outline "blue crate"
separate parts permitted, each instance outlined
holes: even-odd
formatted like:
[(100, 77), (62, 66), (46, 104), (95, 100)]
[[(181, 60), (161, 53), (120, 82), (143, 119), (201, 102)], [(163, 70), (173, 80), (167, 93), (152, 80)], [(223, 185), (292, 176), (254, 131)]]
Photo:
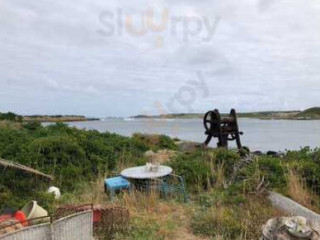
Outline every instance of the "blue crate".
[(126, 179), (120, 176), (116, 177), (110, 178), (105, 179), (104, 183), (105, 187), (105, 191), (109, 191), (110, 192), (111, 200), (113, 200), (114, 195), (117, 190), (125, 190), (125, 189), (129, 190), (131, 189), (131, 185), (129, 181)]

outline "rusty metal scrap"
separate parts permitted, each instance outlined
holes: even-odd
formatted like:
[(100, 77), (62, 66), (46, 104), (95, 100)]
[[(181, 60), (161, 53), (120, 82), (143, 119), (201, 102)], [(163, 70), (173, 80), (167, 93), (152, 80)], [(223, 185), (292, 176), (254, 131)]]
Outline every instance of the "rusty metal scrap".
[(218, 139), (217, 147), (228, 147), (228, 141), (232, 141), (235, 140), (237, 145), (238, 149), (242, 149), (242, 145), (241, 143), (240, 136), (244, 133), (239, 131), (236, 112), (234, 109), (231, 110), (229, 116), (222, 118), (218, 110), (217, 109), (207, 112), (204, 117), (203, 122), (205, 129), (205, 134), (207, 135), (207, 139), (205, 140), (204, 145), (207, 146), (210, 142), (213, 137)]

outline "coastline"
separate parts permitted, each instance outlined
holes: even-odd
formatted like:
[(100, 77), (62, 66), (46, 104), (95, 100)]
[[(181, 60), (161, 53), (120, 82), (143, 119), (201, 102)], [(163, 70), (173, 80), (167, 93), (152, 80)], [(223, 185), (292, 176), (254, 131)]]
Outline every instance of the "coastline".
[[(266, 120), (320, 120), (320, 108), (310, 108), (303, 111), (294, 110), (290, 111), (271, 111), (249, 112), (245, 113), (241, 112), (237, 113), (237, 118), (248, 118)], [(135, 119), (140, 119), (144, 118), (149, 119), (182, 119), (203, 118), (205, 113), (174, 113), (172, 114), (150, 115), (138, 115), (129, 117)], [(230, 115), (227, 113), (222, 113), (221, 116), (223, 117), (227, 117)]]
[(98, 118), (89, 118), (82, 116), (57, 116), (59, 117), (51, 116), (35, 116), (37, 117), (31, 116), (24, 116), (22, 121), (25, 122), (42, 122), (40, 123), (49, 122), (79, 122), (94, 121), (101, 120)]

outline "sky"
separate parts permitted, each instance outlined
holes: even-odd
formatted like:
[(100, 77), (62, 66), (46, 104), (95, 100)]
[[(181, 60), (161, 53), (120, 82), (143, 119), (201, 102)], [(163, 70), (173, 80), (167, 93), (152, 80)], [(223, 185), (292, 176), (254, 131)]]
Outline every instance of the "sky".
[(205, 0), (199, 1), (183, 0), (136, 0), (132, 1), (116, 0), (70, 0), (66, 1), (32, 0), (0, 0), (0, 112), (12, 111), (23, 115), (38, 114), (76, 114), (99, 117), (118, 116), (128, 116), (140, 114), (160, 114), (184, 112), (203, 112), (217, 108), (224, 113), (235, 107), (240, 112), (268, 110), (297, 110), (320, 105), (320, 86), (319, 82), (320, 68), (320, 2), (316, 0), (303, 1), (299, 0)]

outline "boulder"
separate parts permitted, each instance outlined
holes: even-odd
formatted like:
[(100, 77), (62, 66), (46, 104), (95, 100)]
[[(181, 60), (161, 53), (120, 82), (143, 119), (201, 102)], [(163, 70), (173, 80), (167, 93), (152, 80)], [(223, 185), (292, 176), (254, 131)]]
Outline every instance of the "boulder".
[(255, 151), (251, 153), (255, 155), (258, 156), (259, 156), (263, 155), (262, 151)]

